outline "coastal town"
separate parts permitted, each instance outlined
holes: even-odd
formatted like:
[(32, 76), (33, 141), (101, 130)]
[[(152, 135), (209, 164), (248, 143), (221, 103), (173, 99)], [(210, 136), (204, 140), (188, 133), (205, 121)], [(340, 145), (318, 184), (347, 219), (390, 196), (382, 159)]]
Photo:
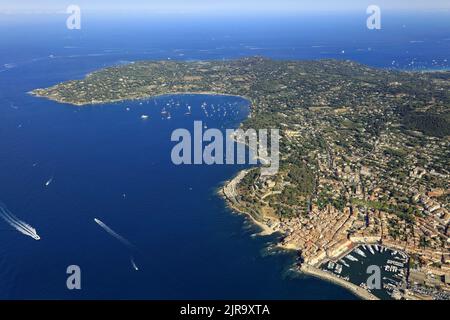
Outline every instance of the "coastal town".
[(260, 166), (243, 171), (225, 185), (222, 192), (231, 208), (247, 215), (267, 233), (278, 232), (284, 236), (278, 246), (298, 252), (300, 271), (338, 283), (365, 299), (381, 298), (364, 285), (364, 281), (357, 280), (346, 270), (359, 267), (355, 263), (383, 253), (383, 269), (390, 273), (383, 284), (391, 299), (450, 299), (450, 214), (448, 205), (450, 196), (449, 182), (450, 136), (450, 72), (412, 73), (375, 69), (349, 61), (275, 61), (259, 57), (227, 61), (176, 62), (170, 61), (145, 61), (96, 71), (82, 80), (75, 80), (32, 91), (33, 95), (78, 106), (91, 105), (177, 93), (209, 93), (242, 96), (251, 101), (251, 116), (241, 125), (242, 129), (280, 129), (280, 170), (274, 174), (263, 174)]

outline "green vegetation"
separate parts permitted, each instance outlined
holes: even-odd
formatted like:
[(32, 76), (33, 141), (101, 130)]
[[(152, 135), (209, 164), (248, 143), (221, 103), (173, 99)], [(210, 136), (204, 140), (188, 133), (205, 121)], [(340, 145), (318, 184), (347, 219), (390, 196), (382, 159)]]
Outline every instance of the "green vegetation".
[[(303, 243), (307, 252), (314, 252), (314, 241), (333, 243), (352, 234), (358, 235), (365, 234), (379, 236), (388, 241), (405, 241), (414, 248), (409, 251), (416, 252), (428, 248), (441, 249), (446, 240), (446, 218), (449, 195), (434, 198), (426, 196), (429, 191), (437, 188), (448, 191), (450, 147), (450, 72), (428, 73), (411, 73), (371, 68), (351, 61), (276, 61), (259, 57), (253, 57), (236, 60), (184, 62), (168, 61), (145, 61), (99, 70), (81, 80), (69, 81), (44, 89), (32, 90), (33, 95), (79, 106), (91, 105), (177, 93), (202, 93), (225, 94), (247, 97), (251, 102), (251, 116), (242, 123), (242, 129), (279, 129), (282, 138), (280, 142), (280, 170), (275, 176), (262, 176), (258, 169), (252, 170), (237, 186), (236, 194), (231, 196), (233, 203), (256, 218), (279, 217), (282, 231), (288, 234), (298, 232), (294, 238), (298, 243), (306, 235), (313, 237)], [(320, 227), (314, 233), (310, 230), (323, 223), (324, 228), (334, 225), (337, 220), (342, 228), (324, 236)], [(349, 205), (366, 208), (357, 215), (350, 215)], [(408, 241), (422, 236), (419, 250), (417, 241)], [(323, 235), (326, 239), (315, 239), (313, 235)]]
[(445, 117), (441, 115), (421, 113), (414, 113), (410, 114), (402, 120), (407, 129), (421, 131), (426, 134), (437, 137), (442, 137), (450, 135), (450, 121)]

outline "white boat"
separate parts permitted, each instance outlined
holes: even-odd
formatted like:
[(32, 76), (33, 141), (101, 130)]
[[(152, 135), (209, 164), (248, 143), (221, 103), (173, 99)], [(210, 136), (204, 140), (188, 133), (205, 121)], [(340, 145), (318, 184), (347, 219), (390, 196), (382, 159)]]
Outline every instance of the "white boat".
[(139, 271), (139, 267), (137, 265), (134, 260), (134, 258), (131, 258), (131, 262), (133, 267), (135, 271)]
[(361, 256), (364, 257), (366, 257), (366, 255), (359, 247), (355, 249), (355, 252)]
[(45, 184), (46, 188), (47, 187), (53, 182), (53, 177), (49, 179)]
[(147, 115), (141, 115), (141, 119), (144, 120), (146, 120), (150, 117)]
[(347, 259), (354, 262), (358, 261), (359, 260), (350, 254), (349, 253), (346, 257)]

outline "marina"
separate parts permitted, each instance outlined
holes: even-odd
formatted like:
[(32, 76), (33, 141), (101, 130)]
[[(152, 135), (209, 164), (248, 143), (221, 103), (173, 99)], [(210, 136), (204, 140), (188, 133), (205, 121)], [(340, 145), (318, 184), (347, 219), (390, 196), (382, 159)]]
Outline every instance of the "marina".
[[(320, 269), (340, 279), (365, 289), (370, 293), (381, 299), (395, 299), (399, 289), (404, 287), (406, 279), (408, 262), (409, 258), (405, 253), (388, 248), (381, 245), (373, 244), (367, 244), (363, 245), (359, 245), (350, 252), (345, 254), (339, 259), (335, 261), (329, 260), (320, 265)], [(370, 266), (376, 266), (380, 268), (381, 274), (381, 289), (369, 289), (367, 283), (369, 278), (373, 273), (367, 271)]]

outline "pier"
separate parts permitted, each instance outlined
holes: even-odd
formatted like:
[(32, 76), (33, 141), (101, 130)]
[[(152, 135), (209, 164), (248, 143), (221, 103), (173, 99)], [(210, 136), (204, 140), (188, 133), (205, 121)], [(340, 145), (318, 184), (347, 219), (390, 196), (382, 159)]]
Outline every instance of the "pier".
[(356, 285), (342, 279), (332, 274), (319, 269), (310, 265), (303, 264), (299, 270), (304, 273), (333, 283), (341, 286), (349, 290), (356, 295), (365, 300), (378, 300), (380, 299), (366, 290)]

